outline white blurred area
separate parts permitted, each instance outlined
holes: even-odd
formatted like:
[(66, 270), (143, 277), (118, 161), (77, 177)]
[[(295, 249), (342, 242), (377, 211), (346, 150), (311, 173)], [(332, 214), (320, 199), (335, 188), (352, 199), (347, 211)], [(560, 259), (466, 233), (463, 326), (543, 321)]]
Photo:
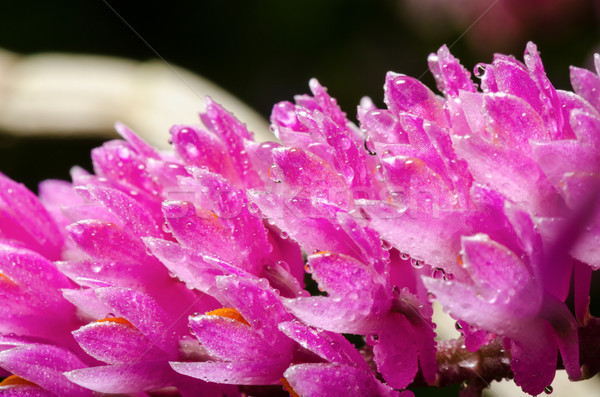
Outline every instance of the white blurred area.
[(44, 135), (67, 136), (75, 134), (94, 136), (116, 137), (113, 126), (117, 120), (126, 124), (156, 147), (167, 148), (170, 127), (174, 124), (199, 124), (198, 113), (205, 110), (204, 97), (208, 95), (231, 111), (253, 131), (257, 140), (273, 140), (266, 120), (232, 95), (213, 83), (189, 71), (158, 60), (142, 62), (103, 56), (71, 55), (53, 53), (22, 56), (0, 49), (0, 130), (11, 134), (35, 136)]

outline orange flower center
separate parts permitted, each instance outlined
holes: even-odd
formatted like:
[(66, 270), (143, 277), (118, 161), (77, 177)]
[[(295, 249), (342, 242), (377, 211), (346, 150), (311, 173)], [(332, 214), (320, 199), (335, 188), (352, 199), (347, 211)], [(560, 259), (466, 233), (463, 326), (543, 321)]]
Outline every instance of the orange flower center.
[(206, 313), (206, 315), (214, 315), (229, 318), (235, 320), (244, 324), (250, 326), (249, 324), (244, 318), (236, 309), (232, 308), (220, 308), (222, 309), (217, 309)]
[(0, 386), (9, 386), (20, 385), (24, 386), (29, 385), (35, 385), (35, 384), (27, 380), (16, 375), (11, 375), (6, 378), (0, 382)]
[(291, 397), (301, 397), (291, 386), (285, 377), (283, 377), (279, 379), (281, 383), (285, 389), (286, 390), (287, 390)]
[(11, 286), (14, 287), (18, 285), (16, 282), (9, 277), (1, 273), (0, 274), (0, 284), (6, 284)]
[(122, 324), (128, 326), (134, 327), (129, 321), (124, 318), (120, 317), (110, 317), (102, 319), (93, 322), (95, 323), (110, 322), (116, 323), (118, 324)]

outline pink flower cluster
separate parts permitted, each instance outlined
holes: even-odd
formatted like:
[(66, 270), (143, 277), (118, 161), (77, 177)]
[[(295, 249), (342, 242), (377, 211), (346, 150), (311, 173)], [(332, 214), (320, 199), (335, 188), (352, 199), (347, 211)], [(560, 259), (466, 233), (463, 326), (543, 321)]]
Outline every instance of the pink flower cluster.
[[(95, 392), (140, 395), (159, 391), (187, 396), (243, 396), (253, 386), (281, 385), (295, 396), (412, 396), (409, 388), (416, 378), (435, 386), (440, 378), (431, 303), (436, 298), (459, 323), (467, 349), (474, 351), (494, 340), (502, 342), (517, 384), (530, 394), (540, 394), (554, 377), (559, 355), (571, 380), (581, 379), (578, 329), (591, 320), (588, 308), (591, 273), (600, 267), (600, 219), (598, 190), (600, 175), (600, 76), (587, 70), (572, 68), (573, 92), (556, 90), (546, 77), (536, 46), (528, 43), (524, 64), (509, 56), (496, 55), (492, 63), (475, 67), (481, 92), (466, 69), (443, 47), (428, 59), (442, 97), (413, 78), (389, 72), (384, 85), (386, 109), (378, 109), (368, 97), (360, 102), (357, 128), (316, 80), (310, 82), (311, 93), (274, 106), (271, 128), (282, 143), (257, 143), (243, 124), (209, 98), (201, 126), (177, 125), (171, 129), (173, 152), (157, 152), (121, 123), (115, 127), (125, 140), (111, 141), (92, 151), (94, 175), (74, 167), (71, 182), (51, 180), (40, 184), (39, 197), (0, 173), (0, 366), (6, 379), (0, 386), (2, 396), (87, 396)], [(368, 346), (357, 349), (343, 334), (362, 335)], [(321, 293), (304, 289), (308, 274), (315, 280)], [(574, 315), (565, 303), (570, 290), (574, 297)]]

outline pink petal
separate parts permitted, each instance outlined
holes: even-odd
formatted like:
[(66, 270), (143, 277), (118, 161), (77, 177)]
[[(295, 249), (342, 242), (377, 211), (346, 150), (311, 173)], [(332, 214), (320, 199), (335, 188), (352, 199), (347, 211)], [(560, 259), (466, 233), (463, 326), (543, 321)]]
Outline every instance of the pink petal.
[(455, 318), (463, 320), (481, 329), (510, 337), (520, 337), (522, 330), (529, 326), (527, 318), (536, 313), (521, 307), (523, 303), (516, 307), (519, 312), (515, 313), (515, 307), (501, 300), (505, 296), (487, 301), (476, 291), (474, 287), (453, 281), (446, 281), (430, 278), (424, 278), (423, 282), (428, 290), (433, 293), (443, 306), (445, 311)]
[(534, 307), (540, 304), (540, 292), (534, 281), (532, 271), (514, 253), (505, 247), (489, 239), (487, 235), (479, 234), (474, 236), (462, 238), (462, 250), (464, 265), (474, 281), (476, 290), (486, 299), (497, 299), (501, 295), (517, 302), (522, 302), (522, 306), (530, 306)]
[(292, 366), (286, 370), (284, 375), (296, 393), (304, 397), (313, 397), (342, 395), (350, 397), (377, 396), (408, 396), (413, 393), (407, 394), (396, 392), (390, 388), (382, 387), (372, 374), (361, 369), (339, 364), (318, 364), (301, 364)]
[(121, 222), (125, 229), (129, 230), (141, 237), (146, 236), (159, 237), (163, 236), (162, 232), (158, 227), (152, 216), (136, 201), (127, 195), (119, 191), (95, 186), (88, 186), (86, 189), (92, 196), (96, 200), (105, 207)]
[(574, 302), (576, 318), (579, 324), (586, 324), (586, 323), (590, 316), (589, 310), (590, 296), (590, 288), (592, 273), (592, 269), (585, 264), (579, 261), (575, 261), (574, 266)]
[(300, 323), (296, 321), (287, 321), (279, 324), (279, 329), (292, 339), (299, 343), (302, 347), (315, 353), (327, 361), (354, 366), (368, 371), (369, 367), (364, 359), (354, 346), (345, 338), (342, 335), (312, 328)]
[[(23, 185), (15, 182), (0, 172), (0, 217), (3, 221), (0, 231), (0, 236), (6, 236), (6, 238), (14, 238), (36, 250), (51, 260), (59, 259), (61, 255), (61, 249), (63, 241), (63, 237), (50, 216), (36, 196)], [(11, 223), (4, 223), (4, 218), (11, 221)]]
[(562, 360), (569, 378), (573, 380), (581, 379), (582, 373), (579, 360), (579, 350), (578, 325), (570, 310), (565, 304), (553, 297), (546, 297), (540, 315), (549, 322), (553, 330), (553, 335), (560, 350)]
[(150, 361), (115, 365), (110, 365), (86, 368), (66, 372), (65, 375), (70, 381), (89, 389), (103, 393), (133, 393), (160, 388), (173, 385), (177, 376), (171, 369), (166, 361)]
[(278, 148), (273, 151), (273, 157), (275, 165), (269, 170), (271, 178), (284, 182), (290, 196), (302, 198), (309, 197), (317, 197), (341, 206), (348, 206), (350, 200), (346, 184), (342, 178), (331, 167), (318, 157), (310, 153), (298, 148)]
[(476, 88), (471, 79), (471, 75), (450, 52), (446, 45), (443, 45), (436, 54), (430, 54), (428, 58), (429, 68), (434, 76), (439, 91), (449, 96), (457, 96), (460, 90), (472, 92), (476, 92)]
[(262, 182), (254, 170), (250, 169), (250, 163), (248, 155), (244, 150), (243, 139), (253, 140), (253, 134), (247, 130), (246, 126), (242, 123), (229, 112), (210, 98), (205, 98), (206, 108), (206, 112), (200, 115), (201, 120), (209, 130), (218, 136), (225, 145), (230, 158), (244, 186), (249, 187), (262, 186)]
[(196, 127), (184, 125), (174, 125), (170, 131), (172, 138), (174, 149), (178, 156), (189, 166), (206, 167), (212, 172), (220, 174), (224, 176), (233, 182), (239, 183), (239, 177), (230, 157), (226, 153), (226, 146), (220, 141), (218, 137), (211, 133)]
[(63, 372), (86, 367), (71, 351), (56, 346), (48, 345), (24, 345), (0, 352), (0, 365), (12, 373), (30, 381), (58, 395), (71, 396), (92, 396), (91, 392), (72, 383), (63, 375)]
[(529, 153), (529, 147), (528, 142), (530, 139), (546, 141), (550, 139), (550, 135), (538, 113), (526, 102), (519, 97), (501, 93), (503, 94), (489, 94), (484, 96), (483, 113), (486, 120), (486, 132), (496, 146), (498, 141), (513, 149), (525, 153)]
[(251, 327), (239, 321), (232, 319), (215, 315), (202, 315), (190, 318), (189, 323), (192, 331), (205, 349), (207, 353), (221, 360), (228, 361), (253, 361), (278, 357), (277, 350), (273, 350)]
[(269, 286), (267, 280), (261, 279), (244, 278), (237, 276), (221, 276), (217, 278), (217, 285), (224, 295), (224, 299), (223, 303), (228, 307), (232, 307), (238, 310), (256, 332), (270, 345), (275, 347), (281, 351), (284, 351), (291, 346), (291, 341), (287, 338), (278, 330), (277, 325), (279, 322), (291, 320), (291, 315), (287, 312), (276, 291)]
[(145, 164), (146, 160), (144, 156), (139, 154), (133, 146), (127, 142), (119, 140), (114, 140), (105, 143), (100, 147), (93, 149), (91, 154), (95, 172), (97, 176), (106, 178), (113, 183), (119, 184), (123, 187), (125, 191), (129, 192), (131, 188), (156, 196), (160, 193), (161, 187), (152, 177), (146, 168)]
[(134, 132), (128, 127), (124, 123), (116, 122), (114, 127), (118, 134), (122, 136), (138, 153), (148, 158), (159, 159), (160, 155), (156, 150), (142, 139)]
[[(489, 186), (509, 199), (524, 206), (531, 214), (541, 216), (541, 215), (561, 212), (565, 208), (562, 200), (537, 163), (527, 156), (518, 151), (501, 147), (473, 136), (453, 137), (454, 147), (458, 155), (466, 160), (469, 164), (469, 168), (476, 181)], [(536, 186), (536, 189), (522, 189), (521, 186)]]
[(75, 339), (86, 353), (99, 360), (109, 364), (116, 364), (135, 363), (139, 361), (145, 361), (151, 358), (159, 358), (167, 356), (152, 344), (142, 333), (133, 326), (129, 324), (110, 321), (103, 321), (101, 322), (93, 322), (72, 332)]
[(150, 259), (140, 241), (135, 240), (122, 229), (114, 223), (106, 222), (95, 220), (85, 220), (70, 225), (67, 229), (70, 236), (80, 248), (91, 257), (95, 259), (106, 260), (137, 260), (143, 263)]
[[(377, 364), (377, 368), (389, 386), (395, 388), (404, 388), (410, 384), (413, 380), (418, 371), (418, 347), (414, 342), (418, 337), (414, 333), (413, 327), (405, 317), (399, 314), (392, 313), (389, 317), (384, 325), (379, 332), (377, 342), (373, 348), (374, 360)], [(402, 337), (400, 338), (397, 331), (401, 329)]]
[(518, 341), (512, 340), (508, 343), (510, 347), (511, 361), (511, 368), (514, 373), (514, 380), (516, 384), (522, 387), (525, 392), (534, 395), (541, 394), (546, 386), (550, 385), (555, 375), (557, 359), (557, 346), (552, 336), (552, 332), (548, 324), (538, 323), (528, 330), (529, 336), (526, 341)]
[(543, 67), (539, 51), (534, 43), (528, 42), (524, 56), (524, 60), (532, 78), (536, 83), (540, 92), (539, 98), (542, 103), (542, 108), (538, 110), (551, 134), (554, 137), (559, 137), (564, 127), (565, 121), (560, 106), (560, 100), (556, 91), (547, 77)]
[(600, 78), (595, 74), (587, 70), (572, 66), (570, 67), (571, 74), (571, 84), (576, 94), (578, 94), (589, 102), (594, 108), (600, 112), (600, 97), (598, 93), (600, 92)]
[(438, 125), (443, 126), (447, 125), (447, 121), (446, 116), (443, 110), (443, 99), (437, 96), (423, 84), (418, 80), (408, 76), (388, 72), (386, 76), (386, 82), (384, 86), (384, 101), (393, 114), (398, 115), (404, 111), (424, 119), (436, 122)]
[(263, 359), (259, 361), (219, 362), (214, 361), (204, 362), (170, 362), (171, 367), (177, 372), (188, 376), (210, 382), (229, 384), (264, 385), (275, 384), (279, 384), (279, 380), (288, 364), (288, 361)]
[(137, 291), (129, 289), (114, 287), (107, 287), (94, 290), (100, 301), (113, 309), (113, 313), (119, 317), (123, 317), (130, 322), (154, 344), (155, 344), (169, 354), (176, 354), (177, 350), (177, 342), (173, 333), (183, 326), (184, 321), (179, 317), (179, 324), (175, 324), (175, 320), (180, 313), (174, 313), (169, 316), (156, 302), (152, 297)]
[(365, 302), (357, 300), (343, 300), (340, 298), (330, 298), (319, 296), (305, 297), (284, 300), (286, 307), (297, 317), (306, 324), (333, 332), (359, 334), (369, 334), (376, 333), (379, 327), (378, 320), (368, 316), (372, 306), (369, 302)]

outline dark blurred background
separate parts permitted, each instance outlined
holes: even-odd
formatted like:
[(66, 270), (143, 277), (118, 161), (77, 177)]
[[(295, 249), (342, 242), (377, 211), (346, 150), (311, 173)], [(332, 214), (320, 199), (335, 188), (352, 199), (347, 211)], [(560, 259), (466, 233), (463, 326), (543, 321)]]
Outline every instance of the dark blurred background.
[[(133, 32), (132, 27), (165, 60), (198, 73), (230, 91), (267, 118), (274, 103), (308, 91), (307, 81), (316, 76), (338, 100), (351, 119), (355, 118), (356, 106), (362, 96), (367, 95), (381, 106), (385, 71), (391, 70), (419, 77), (433, 89), (433, 79), (427, 71), (426, 56), (444, 44), (452, 45), (451, 50), (470, 71), (477, 62), (490, 62), (494, 52), (511, 53), (521, 59), (526, 42), (531, 39), (539, 45), (548, 75), (558, 88), (569, 89), (568, 65), (585, 65), (598, 43), (598, 0), (453, 0), (385, 0), (381, 1), (329, 0), (282, 1), (278, 0), (246, 1), (203, 1), (187, 2), (103, 0), (45, 2), (26, 0), (19, 2), (4, 2), (0, 9), (0, 47), (25, 55), (43, 52), (60, 52), (110, 55), (141, 60), (155, 58), (156, 54)], [(50, 177), (66, 178), (71, 165), (77, 163), (89, 168), (88, 150), (101, 142), (97, 139), (19, 139), (2, 134), (0, 141), (0, 170), (34, 188), (39, 180)]]

